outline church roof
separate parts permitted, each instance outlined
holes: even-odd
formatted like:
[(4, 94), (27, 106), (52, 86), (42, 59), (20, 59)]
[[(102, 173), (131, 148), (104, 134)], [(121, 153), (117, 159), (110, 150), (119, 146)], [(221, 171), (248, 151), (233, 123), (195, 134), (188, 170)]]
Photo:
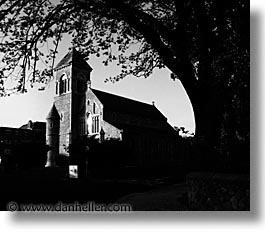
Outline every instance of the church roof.
[(58, 112), (54, 104), (53, 105), (49, 113), (46, 118), (47, 119), (60, 119), (59, 113)]
[(88, 69), (92, 70), (92, 69), (87, 63), (79, 52), (74, 48), (72, 48), (60, 61), (57, 65), (56, 64), (55, 70), (57, 70), (59, 69), (70, 65), (73, 64), (88, 68)]
[(104, 106), (106, 108), (114, 110), (118, 112), (127, 113), (137, 115), (141, 115), (146, 117), (153, 118), (165, 121), (167, 121), (166, 117), (153, 105), (141, 102), (127, 98), (112, 94), (100, 91), (95, 89), (91, 89), (93, 93), (94, 93)]

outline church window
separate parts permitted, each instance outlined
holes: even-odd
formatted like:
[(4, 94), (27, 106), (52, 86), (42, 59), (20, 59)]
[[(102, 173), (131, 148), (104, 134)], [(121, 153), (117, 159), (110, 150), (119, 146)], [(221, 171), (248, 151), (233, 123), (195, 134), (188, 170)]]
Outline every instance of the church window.
[(92, 133), (99, 133), (99, 115), (95, 116), (93, 116), (92, 119)]
[(68, 92), (67, 91), (67, 85), (66, 87), (67, 83), (66, 84), (67, 80), (66, 79), (62, 81), (64, 81), (64, 93)]
[(62, 94), (64, 90), (63, 84), (65, 83), (61, 80), (60, 83), (60, 92), (58, 93)]
[(63, 74), (60, 79), (60, 94), (62, 94), (67, 92), (67, 78), (66, 74)]
[(63, 93), (63, 81), (60, 81), (59, 90), (59, 94)]
[(87, 105), (90, 105), (90, 101), (88, 99), (87, 101)]
[(96, 112), (96, 105), (97, 104), (93, 103), (93, 114), (97, 113)]

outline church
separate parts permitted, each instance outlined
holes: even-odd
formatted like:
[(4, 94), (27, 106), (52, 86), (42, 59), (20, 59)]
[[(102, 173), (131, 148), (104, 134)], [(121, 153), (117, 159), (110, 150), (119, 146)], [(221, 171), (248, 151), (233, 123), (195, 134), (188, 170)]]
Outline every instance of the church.
[[(154, 104), (148, 104), (91, 88), (91, 81), (90, 77), (92, 69), (77, 50), (71, 49), (55, 67), (55, 90), (54, 103), (47, 117), (46, 128), (46, 142), (51, 148), (48, 155), (46, 167), (56, 167), (56, 157), (61, 156), (69, 157), (69, 152), (66, 148), (70, 144), (74, 144), (84, 137), (93, 137), (101, 143), (111, 140), (122, 141), (126, 146), (130, 152), (122, 155), (129, 157), (135, 167), (143, 167), (170, 166), (179, 165), (181, 161), (180, 152), (177, 141), (179, 137), (177, 131), (168, 124), (167, 119), (156, 107)], [(108, 154), (113, 157), (116, 154)]]

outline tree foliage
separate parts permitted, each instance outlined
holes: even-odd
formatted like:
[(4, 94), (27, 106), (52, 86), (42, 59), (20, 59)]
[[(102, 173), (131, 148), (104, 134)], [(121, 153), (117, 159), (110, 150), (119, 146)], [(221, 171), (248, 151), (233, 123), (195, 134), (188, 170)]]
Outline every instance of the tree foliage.
[[(47, 78), (52, 72), (54, 58), (57, 52), (58, 45), (64, 33), (72, 34), (73, 42), (88, 59), (91, 54), (101, 55), (105, 57), (104, 64), (115, 61), (121, 66), (121, 74), (110, 80), (117, 80), (130, 74), (147, 77), (151, 74), (154, 68), (167, 66), (184, 83), (188, 79), (194, 82), (198, 76), (194, 73), (190, 73), (190, 77), (184, 75), (188, 72), (185, 68), (197, 70), (200, 62), (204, 62), (211, 57), (221, 56), (234, 51), (233, 44), (238, 42), (245, 46), (244, 41), (248, 39), (248, 35), (245, 31), (245, 13), (248, 9), (248, 2), (242, 1), (184, 0), (180, 1), (168, 0), (161, 1), (101, 0), (36, 0), (9, 0), (0, 2), (1, 9), (0, 13), (1, 37), (1, 51), (4, 55), (2, 61), (2, 79), (4, 75), (3, 71), (8, 74), (16, 68), (20, 68), (15, 74), (20, 81), (19, 91), (25, 88), (25, 76), (29, 68), (31, 70), (29, 82), (45, 82)], [(49, 47), (48, 54), (42, 51), (47, 41), (53, 42), (53, 46)], [(47, 69), (38, 70), (36, 64), (43, 62), (47, 65)]]

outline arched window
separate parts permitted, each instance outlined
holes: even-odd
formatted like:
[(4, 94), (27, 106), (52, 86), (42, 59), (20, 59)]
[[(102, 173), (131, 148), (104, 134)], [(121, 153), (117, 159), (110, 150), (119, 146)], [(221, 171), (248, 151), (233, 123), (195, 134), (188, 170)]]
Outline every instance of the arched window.
[(96, 112), (96, 105), (97, 104), (93, 103), (93, 114), (97, 113)]
[(58, 93), (62, 94), (67, 92), (67, 78), (66, 74), (63, 74), (60, 79), (60, 85), (59, 83), (60, 87), (60, 92)]
[(63, 81), (64, 85), (63, 83), (64, 89), (64, 93), (68, 92), (67, 91), (67, 79), (64, 79)]

